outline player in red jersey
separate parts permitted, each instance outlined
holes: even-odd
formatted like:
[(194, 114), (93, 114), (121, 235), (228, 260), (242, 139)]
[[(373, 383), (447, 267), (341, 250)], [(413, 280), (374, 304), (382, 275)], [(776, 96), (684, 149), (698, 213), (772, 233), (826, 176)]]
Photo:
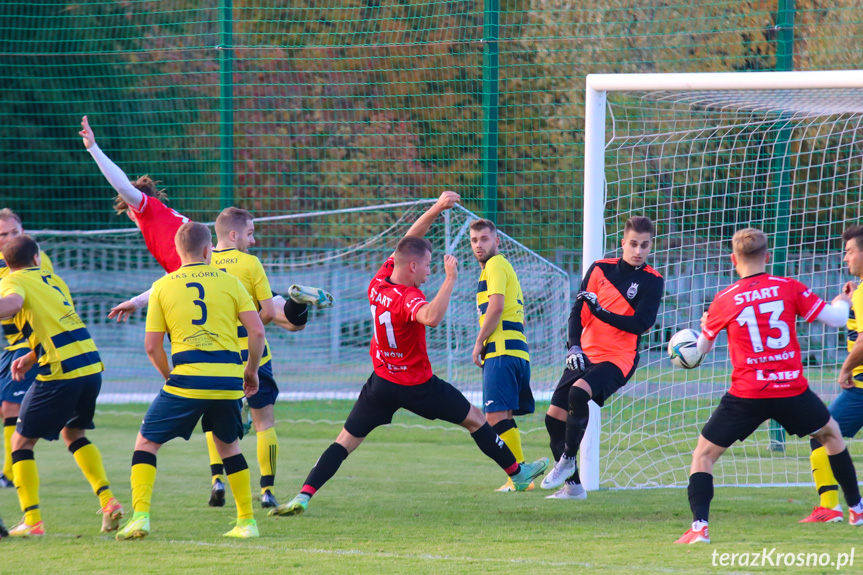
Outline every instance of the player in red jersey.
[(83, 129), (79, 132), (86, 148), (96, 162), (103, 174), (118, 194), (113, 206), (118, 214), (126, 214), (140, 229), (148, 249), (168, 274), (180, 268), (180, 259), (174, 245), (174, 238), (179, 227), (190, 219), (169, 208), (163, 202), (168, 199), (163, 190), (157, 190), (157, 183), (148, 176), (142, 176), (134, 181), (130, 181), (126, 174), (104, 154), (96, 143), (94, 133), (89, 124), (87, 116), (83, 116), (81, 124)]
[(702, 318), (698, 348), (701, 353), (710, 352), (720, 332), (726, 328), (733, 369), (731, 386), (703, 429), (693, 456), (688, 488), (688, 495), (693, 517), (693, 525), (676, 543), (709, 542), (708, 523), (709, 506), (713, 496), (713, 466), (720, 456), (737, 440), (743, 441), (768, 419), (774, 419), (792, 435), (813, 437), (826, 448), (833, 471), (851, 510), (851, 525), (863, 525), (863, 511), (855, 469), (838, 425), (823, 402), (808, 386), (803, 370), (795, 328), (796, 318), (801, 317), (808, 322), (819, 321), (833, 327), (841, 327), (847, 321), (850, 303), (850, 295), (840, 293), (829, 306), (803, 284), (793, 279), (768, 275), (765, 270), (769, 259), (766, 235), (760, 230), (748, 228), (736, 232), (732, 240), (732, 261), (741, 279), (716, 295), (708, 311)]
[(429, 420), (440, 419), (465, 427), (481, 450), (507, 472), (517, 489), (522, 491), (547, 467), (548, 459), (520, 465), (510, 450), (486, 421), (481, 411), (470, 403), (456, 388), (433, 374), (426, 347), (425, 328), (437, 326), (444, 318), (457, 277), (458, 262), (451, 254), (444, 257), (446, 278), (434, 299), (430, 303), (419, 288), (429, 277), (433, 246), (423, 238), (437, 216), (460, 200), (458, 194), (449, 191), (443, 193), (435, 204), (415, 222), (370, 283), (368, 293), (374, 332), (370, 348), (374, 371), (365, 384), (336, 441), (326, 449), (310, 472), (299, 494), (288, 503), (271, 510), (269, 515), (292, 515), (302, 513), (317, 490), (336, 473), (342, 463), (376, 427), (390, 423), (395, 412), (402, 407)]

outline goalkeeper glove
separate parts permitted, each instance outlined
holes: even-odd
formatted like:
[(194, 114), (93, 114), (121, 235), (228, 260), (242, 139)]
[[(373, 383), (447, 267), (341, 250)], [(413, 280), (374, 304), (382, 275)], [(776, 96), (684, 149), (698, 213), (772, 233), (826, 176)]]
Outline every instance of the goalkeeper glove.
[(576, 299), (585, 303), (590, 309), (595, 316), (599, 312), (605, 311), (603, 307), (599, 304), (597, 296), (595, 293), (587, 291), (581, 291), (577, 294)]
[(579, 345), (569, 347), (568, 353), (565, 360), (566, 368), (575, 371), (584, 371), (589, 363), (589, 361)]

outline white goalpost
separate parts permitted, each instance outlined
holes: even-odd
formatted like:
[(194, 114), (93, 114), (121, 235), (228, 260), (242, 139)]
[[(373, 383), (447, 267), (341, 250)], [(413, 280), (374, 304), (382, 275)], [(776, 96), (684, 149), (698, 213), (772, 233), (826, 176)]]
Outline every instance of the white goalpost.
[[(671, 334), (685, 327), (698, 328), (698, 319), (719, 287), (735, 281), (727, 257), (730, 235), (739, 227), (760, 227), (768, 233), (775, 258), (773, 273), (795, 276), (828, 300), (844, 281), (839, 237), (845, 226), (860, 222), (863, 175), (863, 71), (665, 74), (593, 74), (586, 77), (583, 235), (582, 274), (595, 260), (618, 254), (624, 220), (637, 213), (651, 217), (658, 227), (650, 262), (666, 278), (666, 294), (654, 329), (645, 335), (640, 364), (631, 382), (601, 410), (591, 402), (590, 425), (581, 446), (580, 469), (585, 489), (685, 486), (690, 454), (702, 425), (731, 381), (724, 338), (700, 368), (690, 371), (672, 370), (663, 349)], [(809, 482), (808, 444), (765, 426), (743, 445), (736, 445), (717, 467), (717, 485), (799, 484)], [(826, 400), (837, 393), (834, 371), (845, 355), (843, 333), (821, 327), (797, 324), (809, 384)]]

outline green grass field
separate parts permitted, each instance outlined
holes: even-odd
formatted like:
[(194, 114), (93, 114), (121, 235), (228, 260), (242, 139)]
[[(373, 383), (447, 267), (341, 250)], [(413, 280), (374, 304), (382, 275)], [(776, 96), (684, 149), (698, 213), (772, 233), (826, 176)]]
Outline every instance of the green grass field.
[[(141, 541), (121, 542), (99, 532), (98, 502), (62, 444), (41, 442), (35, 450), (41, 476), (41, 502), (48, 535), (40, 540), (3, 540), (0, 544), (0, 573), (252, 573), (269, 572), (352, 573), (717, 573), (836, 572), (836, 567), (714, 567), (712, 553), (753, 553), (776, 547), (778, 553), (851, 553), (863, 531), (842, 525), (798, 525), (797, 520), (808, 514), (815, 501), (811, 488), (717, 488), (711, 519), (713, 544), (687, 547), (672, 544), (688, 526), (690, 519), (685, 489), (597, 491), (586, 501), (547, 501), (543, 490), (514, 494), (493, 493), (504, 480), (502, 472), (479, 452), (465, 431), (458, 429), (420, 429), (395, 425), (377, 430), (343, 465), (337, 476), (316, 495), (305, 515), (270, 519), (255, 505), (262, 538), (246, 542), (222, 539), (236, 513), (231, 500), (224, 509), (208, 508), (209, 470), (203, 435), (170, 443), (162, 449), (153, 501), (151, 536)], [(146, 406), (106, 406), (97, 417), (98, 428), (89, 436), (100, 447), (117, 497), (130, 509), (129, 467), (134, 437)], [(284, 423), (278, 426), (281, 448), (275, 495), (284, 503), (297, 491), (311, 466), (338, 432), (338, 424)], [(295, 404), (277, 404), (277, 419), (338, 420), (346, 415), (344, 402), (320, 403), (299, 413)], [(21, 517), (14, 489), (0, 490), (0, 514), (9, 526)], [(525, 435), (527, 457), (547, 455), (544, 433)], [(254, 437), (242, 442), (257, 484)], [(844, 572), (858, 572), (863, 558), (857, 558)]]

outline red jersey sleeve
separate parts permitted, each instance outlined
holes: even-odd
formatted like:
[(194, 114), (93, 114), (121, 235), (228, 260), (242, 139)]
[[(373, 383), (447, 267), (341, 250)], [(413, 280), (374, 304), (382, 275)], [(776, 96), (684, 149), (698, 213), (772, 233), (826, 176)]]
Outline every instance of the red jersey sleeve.
[(810, 323), (814, 321), (827, 303), (817, 295), (813, 293), (813, 291), (800, 281), (793, 280), (796, 296), (796, 307), (797, 315), (803, 318), (806, 322)]
[(702, 332), (708, 340), (715, 340), (721, 331), (726, 328), (732, 319), (729, 312), (730, 305), (722, 298), (724, 291), (715, 297), (708, 310), (708, 318), (705, 326)]
[(416, 315), (421, 308), (428, 303), (422, 291), (415, 287), (411, 287), (406, 291), (404, 298), (404, 305), (403, 307), (406, 321), (417, 321)]
[(384, 278), (389, 277), (392, 273), (394, 269), (394, 258), (390, 256), (377, 272), (374, 277), (377, 278)]

